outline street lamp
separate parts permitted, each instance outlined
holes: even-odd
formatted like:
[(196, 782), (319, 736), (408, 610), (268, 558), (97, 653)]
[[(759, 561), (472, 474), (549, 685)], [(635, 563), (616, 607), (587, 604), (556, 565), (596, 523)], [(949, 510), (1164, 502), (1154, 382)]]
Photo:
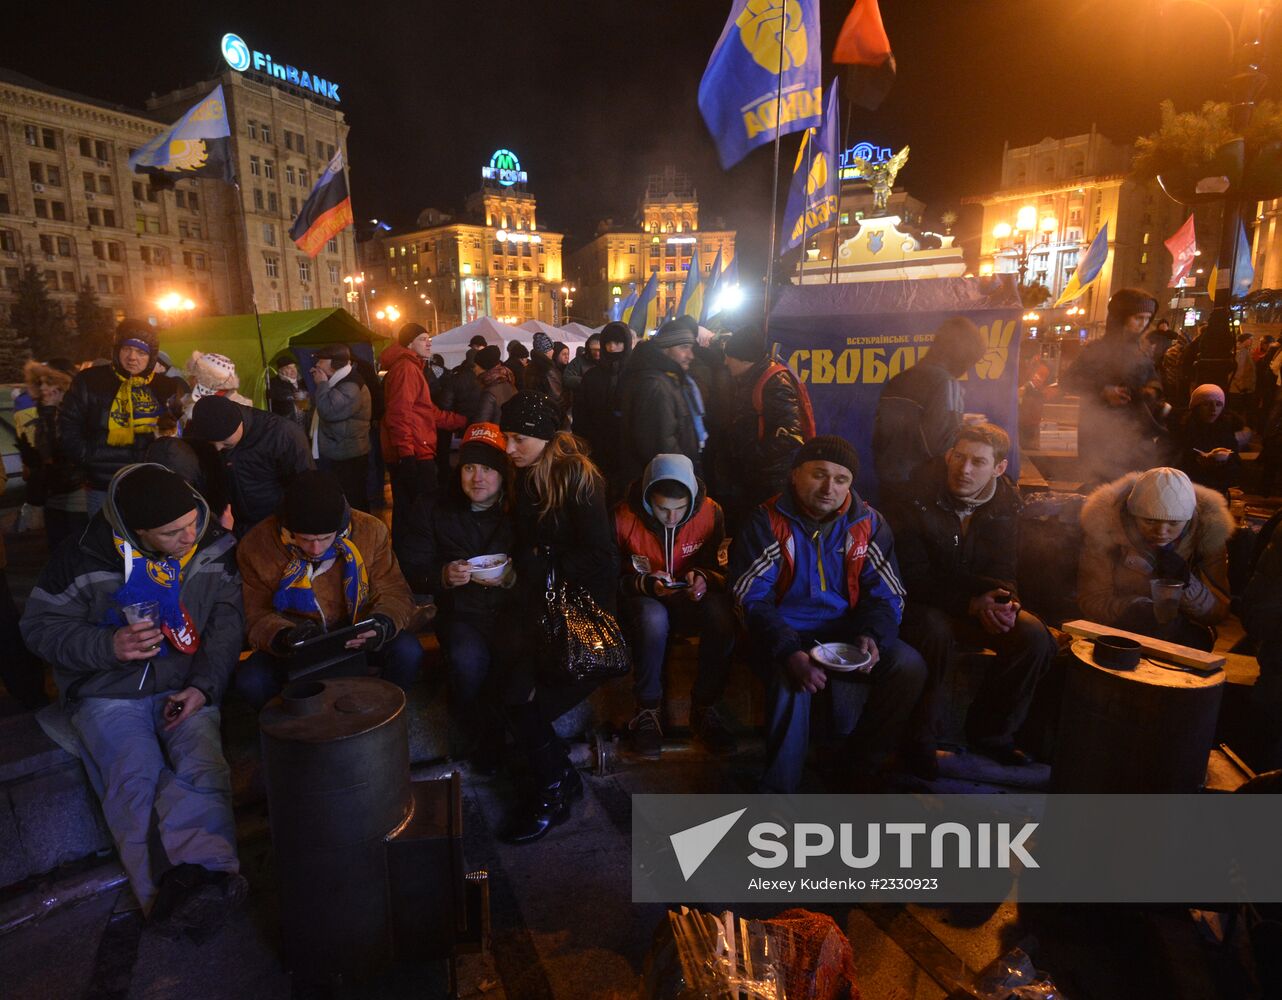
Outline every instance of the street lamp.
[(195, 303), (191, 298), (183, 296), (175, 291), (170, 291), (158, 299), (155, 304), (164, 316), (167, 324), (171, 324), (177, 316), (190, 315), (195, 308)]
[(555, 325), (561, 326), (563, 322), (568, 321), (573, 300), (572, 296), (577, 292), (577, 288), (572, 285), (567, 285), (563, 284), (560, 288), (561, 296), (561, 309), (563, 317), (556, 320)]
[(389, 328), (399, 320), (402, 315), (395, 305), (390, 304), (376, 312), (375, 317), (377, 320), (386, 322)]
[[(1015, 256), (1019, 285), (1024, 287), (1030, 256), (1043, 247), (1049, 247), (1060, 223), (1054, 215), (1047, 215), (1038, 220), (1036, 207), (1026, 204), (1018, 210), (1014, 226), (1004, 221), (997, 223), (992, 232), (994, 239), (998, 241), (1011, 240), (1015, 242), (995, 253), (1013, 253)], [(1034, 245), (1029, 246), (1029, 234), (1040, 234), (1040, 239)]]
[(433, 332), (434, 337), (439, 331), (439, 321), (435, 305), (431, 299), (426, 294), (420, 293), (420, 299), (427, 305), (432, 307), (434, 321)]
[(364, 293), (364, 283), (365, 277), (363, 273), (344, 276), (343, 281), (348, 287), (347, 300), (353, 302), (357, 301), (358, 295), (361, 302), (366, 325), (369, 320), (368, 308)]

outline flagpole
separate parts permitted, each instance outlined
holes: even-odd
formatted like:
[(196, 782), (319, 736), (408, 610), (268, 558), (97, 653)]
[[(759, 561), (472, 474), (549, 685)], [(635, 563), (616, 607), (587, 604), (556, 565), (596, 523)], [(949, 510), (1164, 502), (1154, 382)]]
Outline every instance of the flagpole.
[(767, 264), (765, 289), (763, 295), (764, 316), (763, 321), (763, 335), (768, 335), (769, 329), (770, 308), (777, 241), (777, 206), (778, 200), (781, 135), (780, 122), (782, 103), (784, 48), (784, 39), (786, 23), (785, 7), (780, 6), (779, 47), (777, 69), (777, 84), (773, 165), (773, 183), (770, 227), (769, 254)]
[(245, 275), (249, 283), (249, 296), (255, 322), (262, 369), (262, 380), (265, 401), (268, 384), (268, 367), (260, 314), (257, 306), (250, 261), (248, 234), (248, 225), (242, 189), (237, 178), (232, 181), (236, 193), (239, 210), (238, 216), (241, 224), (242, 238), (242, 245), (244, 252)]
[[(852, 102), (848, 101), (842, 140), (842, 145), (836, 166), (838, 185), (837, 210), (830, 264), (829, 279), (829, 284), (834, 283), (836, 276), (838, 250), (840, 245), (841, 215), (842, 199), (844, 188), (840, 158), (849, 147), (849, 135), (851, 122)], [(834, 93), (835, 100), (838, 94)]]

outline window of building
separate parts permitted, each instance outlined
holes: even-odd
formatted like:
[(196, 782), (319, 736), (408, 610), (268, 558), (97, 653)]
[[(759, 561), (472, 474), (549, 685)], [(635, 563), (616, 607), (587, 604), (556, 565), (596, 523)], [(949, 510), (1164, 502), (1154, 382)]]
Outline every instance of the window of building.
[(271, 159), (265, 159), (263, 163), (264, 178), (269, 179), (274, 179), (275, 175), (275, 161)]
[(0, 251), (16, 253), (18, 249), (18, 241), (15, 233), (11, 230), (0, 230)]
[(54, 252), (54, 241), (51, 235), (43, 234), (39, 236), (39, 242), (42, 252), (48, 255), (52, 256)]
[(285, 170), (285, 179), (288, 184), (293, 185), (295, 184), (296, 177), (295, 168), (291, 165), (286, 165)]
[(262, 141), (270, 144), (272, 141), (270, 126), (266, 123), (262, 123), (260, 127), (261, 129)]
[(264, 258), (266, 274), (270, 278), (275, 278), (279, 277), (279, 258), (273, 255), (265, 255)]
[(273, 305), (275, 311), (281, 311), (283, 308), (283, 298), (280, 291), (275, 291), (273, 294)]
[(39, 131), (37, 126), (28, 124), (24, 126), (24, 136), (26, 144), (33, 146), (39, 145)]
[(190, 227), (190, 233), (193, 239), (202, 239), (202, 231), (199, 223), (192, 223)]
[(86, 172), (83, 176), (84, 191), (87, 193), (97, 193), (97, 176)]
[(1149, 256), (1148, 251), (1141, 253), (1140, 264), (1147, 264)]
[(249, 120), (247, 124), (247, 133), (249, 138), (253, 140), (257, 140), (259, 135), (257, 122), (253, 120)]
[(274, 213), (279, 210), (279, 206), (277, 194), (273, 191), (269, 191), (267, 196), (268, 208), (269, 211)]
[(35, 215), (41, 218), (49, 218), (49, 211), (48, 202), (44, 199), (38, 198), (34, 200)]
[(124, 277), (120, 275), (113, 275), (111, 278), (112, 292), (115, 294), (123, 294), (125, 290), (125, 286)]
[(274, 224), (268, 223), (264, 223), (262, 229), (264, 243), (269, 246), (276, 246), (276, 232)]
[(15, 287), (19, 281), (19, 269), (15, 267), (6, 267), (4, 270), (5, 283), (10, 287)]
[(186, 192), (182, 190), (175, 190), (175, 202), (178, 208), (186, 208)]
[(298, 181), (299, 185), (305, 188), (308, 187), (309, 182), (308, 179), (308, 171), (304, 168), (298, 168)]
[(327, 253), (338, 253), (337, 238), (331, 238), (326, 242), (325, 249)]
[(91, 226), (95, 226), (102, 225), (103, 221), (101, 209), (90, 207), (87, 211), (89, 222)]
[(188, 208), (193, 211), (197, 211), (199, 207), (198, 193), (194, 191), (190, 191), (188, 194)]
[(263, 191), (256, 187), (253, 191), (253, 200), (255, 209), (260, 211), (264, 209), (264, 202)]
[(308, 293), (302, 294), (302, 309), (310, 309), (314, 308), (314, 296)]
[(92, 141), (87, 137), (80, 137), (78, 141), (79, 152), (82, 157), (93, 158), (93, 152)]
[(65, 271), (60, 273), (61, 285), (62, 290), (68, 292), (72, 292), (76, 291), (76, 284), (74, 272)]
[(104, 274), (99, 274), (96, 281), (97, 287), (97, 291), (101, 294), (108, 294), (110, 291), (110, 286), (109, 277)]
[(664, 266), (665, 272), (673, 272), (675, 269), (675, 262), (667, 262)]
[(114, 193), (114, 187), (110, 176), (106, 175), (101, 175), (98, 179), (98, 185), (99, 193), (106, 195), (110, 195)]
[(285, 149), (290, 151), (294, 151), (293, 133), (287, 129), (283, 131)]
[(316, 140), (315, 145), (316, 157), (319, 159), (324, 159), (324, 146), (321, 140)]
[(261, 162), (259, 156), (250, 156), (250, 172), (251, 176), (261, 176)]
[(330, 283), (337, 284), (340, 278), (339, 273), (339, 267), (337, 263), (333, 262), (328, 262), (327, 266)]
[(10, 207), (7, 193), (0, 192), (0, 214), (10, 214)]
[(1148, 231), (1143, 234), (1142, 243), (1147, 246), (1150, 242), (1150, 237), (1151, 235)]
[(45, 172), (45, 181), (46, 185), (54, 187), (62, 187), (61, 171), (59, 167), (54, 165), (47, 165)]
[(136, 218), (137, 233), (158, 234), (161, 232), (160, 221), (158, 217), (152, 216), (138, 215)]
[(64, 257), (68, 257), (72, 256), (72, 246), (69, 237), (58, 236), (56, 242), (58, 255)]
[(297, 217), (299, 210), (297, 197), (291, 196), (289, 199), (290, 213), (292, 217)]
[(310, 282), (312, 277), (311, 266), (311, 262), (309, 259), (300, 257), (298, 260), (298, 274), (300, 282)]

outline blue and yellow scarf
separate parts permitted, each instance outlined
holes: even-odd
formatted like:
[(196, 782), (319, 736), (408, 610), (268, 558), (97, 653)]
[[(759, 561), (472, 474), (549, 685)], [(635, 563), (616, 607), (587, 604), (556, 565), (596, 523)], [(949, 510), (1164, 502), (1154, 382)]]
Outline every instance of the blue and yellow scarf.
[(155, 435), (159, 418), (162, 414), (163, 406), (149, 387), (155, 376), (154, 369), (141, 376), (127, 376), (113, 368), (113, 372), (120, 382), (117, 393), (109, 407), (107, 442), (109, 446), (128, 446), (134, 444), (136, 434)]
[(313, 578), (324, 572), (337, 560), (341, 563), (343, 592), (347, 608), (351, 616), (350, 623), (355, 623), (369, 596), (368, 572), (360, 552), (348, 537), (350, 528), (337, 534), (334, 542), (318, 560), (313, 561), (304, 556), (293, 543), (291, 533), (282, 526), (279, 539), (291, 557), (273, 596), (273, 608), (282, 614), (317, 615), (328, 628), (312, 587)]
[(182, 556), (157, 559), (151, 558), (132, 546), (118, 534), (113, 531), (113, 543), (124, 562), (125, 585), (113, 596), (112, 624), (127, 624), (119, 609), (138, 602), (153, 601), (159, 604), (162, 630), (168, 640), (178, 652), (189, 655), (194, 654), (199, 647), (200, 641), (199, 635), (180, 599), (181, 586), (184, 572), (196, 550), (196, 545)]

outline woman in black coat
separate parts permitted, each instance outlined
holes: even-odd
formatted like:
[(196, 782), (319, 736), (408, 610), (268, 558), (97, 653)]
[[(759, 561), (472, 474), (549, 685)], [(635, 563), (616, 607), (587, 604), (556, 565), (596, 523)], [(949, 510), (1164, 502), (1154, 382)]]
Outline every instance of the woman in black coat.
[[(507, 438), (507, 451), (517, 469), (515, 570), (521, 608), (519, 615), (528, 649), (532, 649), (551, 570), (557, 583), (584, 588), (604, 611), (614, 614), (618, 558), (602, 475), (589, 458), (581, 440), (559, 429), (562, 417), (559, 405), (546, 394), (522, 391), (503, 406), (501, 427)], [(582, 780), (569, 761), (566, 749), (554, 733), (553, 722), (588, 696), (597, 684), (592, 681), (549, 685), (534, 677), (530, 657), (522, 657), (508, 687), (509, 718), (534, 774), (536, 788), (532, 796), (515, 812), (502, 838), (515, 844), (535, 840), (569, 817), (571, 801), (583, 793)]]

